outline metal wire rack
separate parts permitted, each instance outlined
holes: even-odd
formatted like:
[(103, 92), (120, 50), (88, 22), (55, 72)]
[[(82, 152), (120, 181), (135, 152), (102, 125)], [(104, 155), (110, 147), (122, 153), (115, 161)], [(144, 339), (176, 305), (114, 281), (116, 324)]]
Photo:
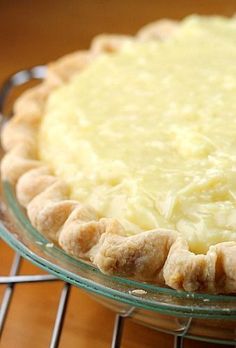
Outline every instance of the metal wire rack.
[[(21, 263), (21, 257), (19, 254), (15, 254), (12, 263), (10, 271), (8, 276), (0, 276), (0, 285), (6, 285), (6, 288), (4, 292), (0, 309), (0, 340), (3, 332), (10, 304), (14, 294), (14, 288), (16, 284), (31, 283), (36, 282), (40, 283), (45, 282), (59, 281), (60, 279), (52, 275), (47, 274), (43, 275), (18, 275), (18, 271)], [(64, 283), (59, 300), (55, 319), (49, 347), (51, 348), (55, 348), (59, 347), (60, 339), (63, 329), (64, 320), (66, 315), (68, 301), (72, 285), (68, 283)], [(125, 313), (116, 315), (114, 323), (111, 348), (120, 348), (122, 344), (122, 338), (124, 323), (127, 318), (132, 318), (132, 314), (136, 308), (131, 306)], [(188, 328), (190, 327), (192, 318), (189, 318), (184, 331), (175, 335), (173, 343), (173, 348), (183, 348), (184, 344), (184, 339), (188, 332)]]
[[(8, 276), (0, 276), (0, 285), (6, 285), (6, 288), (4, 292), (2, 302), (0, 306), (0, 340), (2, 335), (10, 304), (14, 294), (14, 288), (16, 284), (31, 283), (35, 282), (39, 283), (46, 282), (59, 281), (60, 279), (50, 274), (38, 275), (18, 275), (22, 257), (18, 254), (15, 254), (10, 271)], [(12, 76), (3, 86), (0, 92), (0, 115), (4, 121), (4, 114), (3, 110), (5, 105), (6, 98), (13, 87), (21, 85), (33, 79), (42, 79), (45, 75), (45, 66), (39, 66), (28, 70), (21, 71)], [(61, 334), (62, 334), (64, 321), (66, 315), (68, 300), (70, 295), (71, 285), (68, 283), (64, 283), (60, 296), (55, 320), (53, 330), (51, 335), (50, 348), (55, 348), (59, 346)], [(131, 307), (122, 313), (116, 315), (113, 330), (111, 348), (121, 348), (124, 323), (127, 318), (132, 318), (132, 313), (135, 311), (136, 307)], [(186, 322), (184, 330), (178, 332), (174, 335), (173, 348), (183, 348), (185, 338), (191, 325), (192, 318), (190, 317)]]
[[(0, 276), (0, 285), (6, 285), (6, 288), (4, 292), (2, 302), (0, 308), (0, 340), (2, 335), (8, 312), (9, 307), (14, 293), (14, 288), (16, 284), (29, 283), (36, 282), (40, 283), (44, 282), (59, 281), (59, 279), (52, 275), (47, 274), (43, 275), (18, 275), (18, 271), (21, 263), (21, 257), (19, 254), (15, 254), (10, 271), (9, 276)], [(59, 346), (61, 334), (63, 329), (63, 325), (66, 314), (68, 300), (70, 295), (71, 285), (65, 282), (61, 292), (58, 304), (57, 312), (52, 333), (49, 348), (56, 348)], [(122, 336), (125, 320), (132, 317), (132, 313), (136, 309), (132, 306), (131, 308), (121, 315), (122, 314), (116, 314), (113, 330), (111, 348), (120, 348), (122, 343)], [(183, 347), (185, 335), (187, 334), (188, 328), (191, 322), (191, 318), (189, 318), (189, 322), (184, 331), (174, 337), (173, 348), (181, 348)]]

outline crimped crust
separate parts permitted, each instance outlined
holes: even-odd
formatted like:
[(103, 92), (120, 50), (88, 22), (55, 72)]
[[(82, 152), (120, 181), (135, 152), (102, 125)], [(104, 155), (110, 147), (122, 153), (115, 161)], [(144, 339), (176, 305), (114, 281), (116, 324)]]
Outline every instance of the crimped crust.
[(236, 293), (236, 242), (225, 242), (210, 247), (206, 255), (197, 255), (189, 251), (188, 243), (176, 231), (160, 229), (148, 231), (132, 236), (127, 237), (123, 228), (117, 220), (110, 218), (98, 218), (94, 209), (69, 199), (69, 193), (65, 183), (51, 173), (49, 168), (37, 159), (37, 132), (46, 99), (50, 92), (70, 79), (73, 75), (86, 67), (101, 52), (113, 52), (119, 50), (122, 45), (132, 40), (164, 40), (176, 30), (177, 22), (166, 20), (162, 20), (148, 25), (140, 30), (135, 38), (127, 36), (102, 35), (95, 38), (89, 50), (77, 52), (64, 57), (53, 63), (49, 64), (47, 77), (41, 84), (25, 92), (15, 103), (13, 119), (7, 123), (2, 132), (2, 143), (6, 153), (1, 164), (2, 179), (10, 182), (16, 189), (16, 194), (19, 201), (26, 209), (29, 218), (33, 226), (61, 246), (65, 251), (74, 256), (90, 259), (103, 273), (127, 276), (146, 281), (152, 281), (169, 286), (176, 289), (183, 289), (189, 291), (201, 291), (215, 293)]

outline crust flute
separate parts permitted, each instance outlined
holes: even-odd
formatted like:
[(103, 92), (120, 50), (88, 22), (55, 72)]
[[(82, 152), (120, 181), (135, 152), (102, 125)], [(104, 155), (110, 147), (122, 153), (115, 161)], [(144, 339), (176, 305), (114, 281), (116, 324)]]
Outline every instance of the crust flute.
[(90, 260), (103, 272), (110, 275), (120, 275), (132, 277), (140, 280), (156, 282), (167, 285), (175, 289), (182, 289), (188, 291), (200, 291), (214, 293), (236, 293), (236, 242), (226, 242), (211, 246), (206, 254), (196, 255), (189, 250), (188, 244), (177, 231), (161, 229), (147, 231), (137, 235), (127, 237), (123, 228), (117, 220), (112, 218), (98, 218), (94, 209), (69, 198), (69, 190), (64, 182), (52, 174), (49, 168), (37, 158), (37, 133), (41, 118), (48, 95), (55, 89), (72, 78), (74, 74), (86, 68), (95, 57), (103, 52), (114, 52), (119, 50), (125, 42), (132, 40), (138, 40), (147, 41), (151, 39), (164, 40), (176, 30), (178, 23), (168, 20), (162, 20), (148, 25), (140, 30), (135, 37), (125, 36), (102, 35), (95, 38), (89, 50), (77, 52), (64, 57), (55, 62), (48, 65), (48, 74), (44, 81), (39, 85), (25, 92), (16, 102), (14, 106), (14, 116), (3, 129), (2, 138), (2, 143), (6, 153), (1, 164), (1, 171), (3, 180), (8, 180), (15, 188), (18, 201), (25, 208), (32, 225), (49, 238), (58, 243), (68, 253), (78, 258), (82, 257)]

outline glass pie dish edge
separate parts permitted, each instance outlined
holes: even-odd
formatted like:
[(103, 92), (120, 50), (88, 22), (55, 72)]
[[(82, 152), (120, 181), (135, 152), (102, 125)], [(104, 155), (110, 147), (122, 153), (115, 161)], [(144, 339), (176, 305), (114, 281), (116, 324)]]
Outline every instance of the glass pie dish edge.
[(2, 182), (0, 237), (22, 256), (43, 269), (61, 279), (85, 290), (111, 299), (116, 301), (125, 303), (135, 307), (163, 313), (169, 315), (173, 315), (181, 317), (188, 317), (236, 320), (236, 296), (230, 295), (217, 295), (194, 293), (182, 291), (178, 291), (168, 288), (161, 287), (157, 285), (117, 276), (109, 276), (102, 273), (95, 267), (91, 264), (83, 260), (79, 260), (72, 257), (67, 254), (59, 247), (48, 240), (32, 226), (25, 213), (17, 201), (12, 186), (7, 182)]
[[(179, 317), (190, 317), (212, 319), (221, 319), (236, 320), (236, 296), (230, 295), (221, 295), (199, 294), (182, 291), (178, 291), (168, 288), (160, 287), (154, 284), (146, 283), (126, 278), (106, 275), (100, 272), (96, 267), (85, 261), (73, 258), (67, 254), (60, 248), (49, 241), (32, 226), (25, 213), (17, 201), (15, 195), (13, 187), (6, 181), (1, 184), (0, 205), (0, 237), (22, 256), (38, 266), (55, 275), (59, 278), (74, 285), (101, 296), (139, 308)], [(37, 66), (27, 70), (20, 71), (10, 77), (2, 87), (0, 95), (0, 112), (3, 111), (7, 96), (12, 89), (16, 86), (21, 86), (34, 79), (41, 79), (45, 76), (46, 70), (46, 66)], [(7, 121), (2, 113), (1, 114), (3, 121)]]

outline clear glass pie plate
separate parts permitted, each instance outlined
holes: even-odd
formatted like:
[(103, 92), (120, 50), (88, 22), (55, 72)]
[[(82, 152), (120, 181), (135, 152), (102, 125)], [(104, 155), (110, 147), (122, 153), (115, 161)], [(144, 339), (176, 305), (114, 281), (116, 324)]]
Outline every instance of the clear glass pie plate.
[[(94, 294), (98, 300), (118, 313), (124, 314), (128, 312), (131, 317), (141, 323), (162, 331), (203, 340), (235, 345), (236, 341), (236, 296), (230, 295), (215, 295), (190, 293), (157, 286), (157, 285), (115, 276), (108, 276), (103, 274), (91, 264), (85, 261), (72, 258), (56, 245), (54, 245), (35, 229), (28, 220), (24, 210), (18, 203), (15, 196), (14, 190), (8, 182), (2, 182), (1, 193), (0, 218), (0, 237), (21, 255), (41, 268), (63, 280)], [(23, 82), (32, 77), (40, 77), (29, 74), (28, 78), (23, 78)], [(5, 92), (0, 95), (5, 98), (7, 88), (5, 84)], [(1, 108), (4, 100), (0, 98)]]

